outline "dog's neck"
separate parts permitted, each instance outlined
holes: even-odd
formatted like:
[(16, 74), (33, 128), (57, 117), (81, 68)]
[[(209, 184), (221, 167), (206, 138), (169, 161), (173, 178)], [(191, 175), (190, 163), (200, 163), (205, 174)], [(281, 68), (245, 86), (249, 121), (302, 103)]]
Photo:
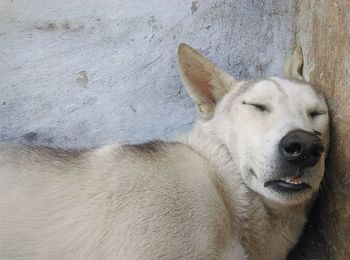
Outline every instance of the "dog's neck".
[(237, 166), (233, 160), (227, 148), (216, 140), (204, 129), (201, 121), (197, 121), (194, 125), (192, 131), (184, 135), (177, 138), (177, 142), (178, 141), (187, 145), (193, 149), (197, 153), (207, 161), (210, 163), (213, 168), (217, 169), (218, 173), (225, 175), (230, 175), (229, 173), (237, 172)]
[[(230, 154), (227, 148), (216, 140), (201, 127), (200, 121), (189, 134), (178, 138), (178, 141), (184, 143), (201, 156), (212, 166), (219, 180), (219, 190), (229, 213), (236, 223), (234, 224), (240, 226), (242, 237), (242, 242), (247, 247), (254, 248), (253, 252), (261, 252), (263, 255), (269, 245), (263, 243), (271, 243), (271, 237), (275, 236), (276, 241), (282, 239), (286, 241), (286, 247), (292, 247), (295, 243), (303, 228), (311, 201), (312, 200), (296, 205), (285, 205), (265, 199), (247, 186), (243, 181), (239, 173), (238, 166)], [(257, 230), (261, 230), (261, 234), (256, 234)], [(250, 259), (256, 259), (253, 255)], [(261, 240), (266, 240), (262, 243), (261, 244)], [(259, 255), (255, 256), (259, 259)], [(262, 219), (266, 220), (261, 222)]]

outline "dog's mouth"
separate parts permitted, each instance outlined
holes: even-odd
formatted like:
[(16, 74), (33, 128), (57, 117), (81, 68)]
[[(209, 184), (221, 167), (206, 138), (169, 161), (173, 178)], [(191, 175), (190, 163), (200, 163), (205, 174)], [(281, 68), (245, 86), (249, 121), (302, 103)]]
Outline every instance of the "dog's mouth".
[(264, 187), (270, 187), (276, 190), (283, 192), (294, 192), (301, 191), (309, 189), (311, 189), (311, 186), (303, 181), (301, 177), (285, 177), (287, 178), (283, 178), (275, 180), (268, 181), (264, 183)]

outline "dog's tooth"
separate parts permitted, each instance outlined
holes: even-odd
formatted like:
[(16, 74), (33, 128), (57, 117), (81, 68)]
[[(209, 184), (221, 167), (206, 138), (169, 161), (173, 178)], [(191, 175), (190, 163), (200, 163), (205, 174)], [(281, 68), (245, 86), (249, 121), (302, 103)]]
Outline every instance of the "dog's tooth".
[(301, 184), (303, 183), (301, 178), (299, 177), (286, 177), (282, 179), (284, 181), (291, 184)]
[(299, 177), (291, 177), (291, 182), (294, 184), (301, 184), (302, 183), (302, 179)]

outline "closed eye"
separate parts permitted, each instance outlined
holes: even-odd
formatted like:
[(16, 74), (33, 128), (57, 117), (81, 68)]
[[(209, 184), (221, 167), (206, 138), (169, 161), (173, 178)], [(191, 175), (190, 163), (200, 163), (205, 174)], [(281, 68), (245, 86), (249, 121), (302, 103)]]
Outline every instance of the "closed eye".
[(327, 114), (326, 113), (326, 111), (320, 110), (315, 110), (308, 112), (308, 116), (312, 118), (313, 119), (319, 116)]
[(258, 103), (249, 103), (245, 101), (243, 101), (242, 104), (246, 105), (250, 105), (257, 109), (258, 111), (263, 112), (270, 112), (270, 111), (267, 105)]

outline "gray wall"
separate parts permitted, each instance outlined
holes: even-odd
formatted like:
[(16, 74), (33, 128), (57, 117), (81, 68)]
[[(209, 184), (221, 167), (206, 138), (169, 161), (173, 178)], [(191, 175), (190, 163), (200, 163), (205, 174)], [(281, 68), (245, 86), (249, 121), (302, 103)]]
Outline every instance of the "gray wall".
[(240, 79), (276, 75), (280, 75), (281, 64), (292, 48), (294, 7), (292, 0), (278, 1), (271, 0), (259, 1), (184, 1), (143, 1), (131, 0), (117, 1), (75, 0), (48, 0), (44, 1), (22, 0), (0, 0), (0, 140), (8, 140), (71, 147), (92, 146), (115, 142), (140, 142), (154, 138), (165, 138), (189, 130), (195, 117), (195, 110), (190, 99), (181, 85), (177, 69), (176, 49), (180, 42), (189, 43), (220, 66)]

